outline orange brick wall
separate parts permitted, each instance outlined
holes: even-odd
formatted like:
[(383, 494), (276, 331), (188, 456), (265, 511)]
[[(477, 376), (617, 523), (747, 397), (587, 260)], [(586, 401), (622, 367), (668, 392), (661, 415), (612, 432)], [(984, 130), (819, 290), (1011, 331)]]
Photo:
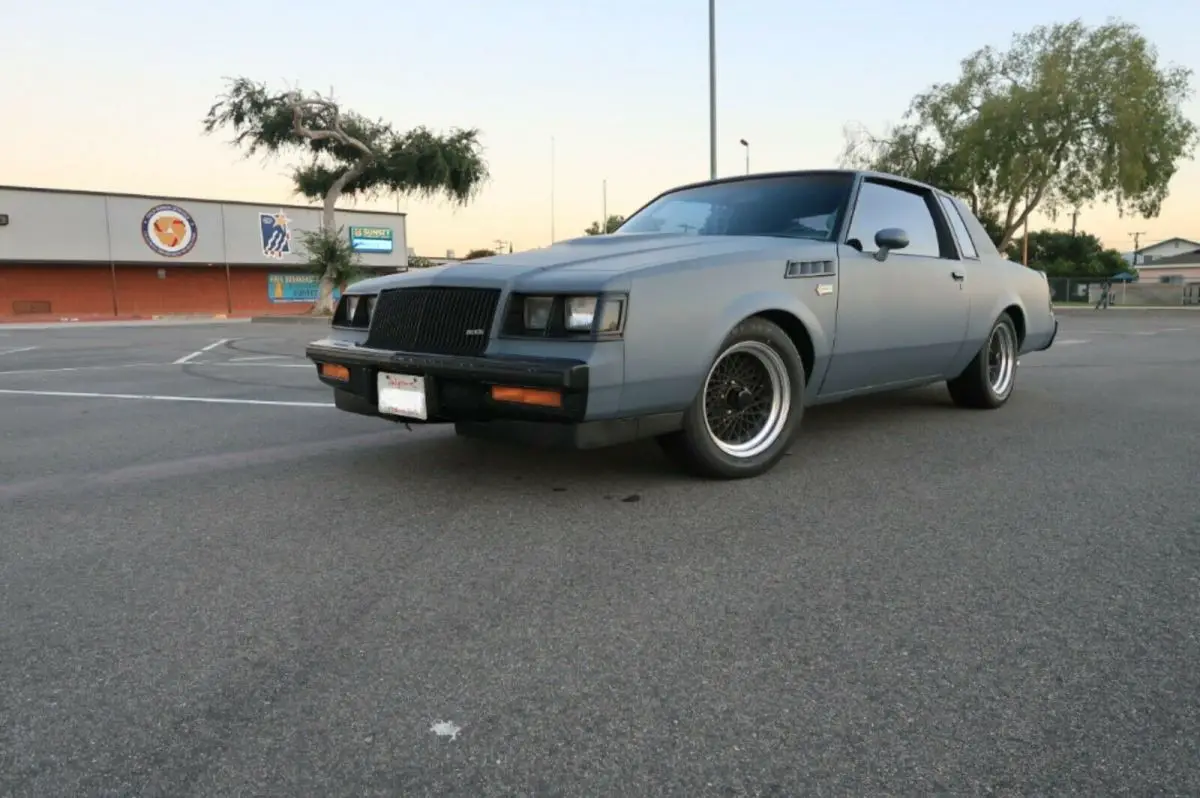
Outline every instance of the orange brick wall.
[[(185, 313), (207, 314), (304, 313), (311, 307), (306, 304), (270, 303), (267, 290), (267, 274), (280, 269), (247, 267), (231, 268), (228, 281), (224, 266), (116, 266), (117, 311), (120, 316), (146, 316)], [(58, 316), (113, 315), (113, 288), (109, 266), (34, 266), (0, 265), (0, 317), (13, 317), (13, 301), (50, 301), (52, 314)], [(158, 269), (163, 267), (165, 276), (158, 277)]]

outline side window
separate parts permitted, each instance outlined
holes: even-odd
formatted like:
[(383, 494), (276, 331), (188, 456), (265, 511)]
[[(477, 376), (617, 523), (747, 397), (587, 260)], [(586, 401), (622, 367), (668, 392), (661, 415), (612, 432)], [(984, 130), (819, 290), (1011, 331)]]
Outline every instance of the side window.
[(904, 249), (897, 251), (896, 255), (940, 257), (941, 253), (937, 228), (922, 195), (879, 183), (865, 181), (861, 186), (853, 216), (848, 239), (857, 239), (861, 244), (863, 252), (872, 253), (876, 251), (875, 234), (884, 228), (901, 228), (909, 235), (910, 245)]
[(978, 258), (978, 253), (971, 238), (959, 211), (955, 204), (948, 196), (938, 196), (945, 215), (958, 241), (961, 253), (964, 257), (974, 259)]

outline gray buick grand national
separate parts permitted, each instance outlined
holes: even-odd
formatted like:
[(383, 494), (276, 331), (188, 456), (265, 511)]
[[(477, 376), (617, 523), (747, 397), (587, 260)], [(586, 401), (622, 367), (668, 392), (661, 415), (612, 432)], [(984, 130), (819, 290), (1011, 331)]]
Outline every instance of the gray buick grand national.
[(305, 350), (341, 410), (410, 423), (454, 423), (457, 434), (592, 448), (653, 436), (677, 463), (700, 475), (728, 479), (763, 474), (777, 463), (798, 432), (804, 408), (854, 396), (946, 381), (953, 403), (966, 408), (999, 408), (1014, 390), (1020, 354), (1049, 349), (1058, 330), (1044, 274), (1003, 258), (965, 203), (933, 187), (888, 174), (832, 170), (763, 174), (702, 182), (665, 191), (635, 213), (613, 234), (578, 238), (540, 249), (365, 280), (349, 286), (338, 303), (328, 336)]

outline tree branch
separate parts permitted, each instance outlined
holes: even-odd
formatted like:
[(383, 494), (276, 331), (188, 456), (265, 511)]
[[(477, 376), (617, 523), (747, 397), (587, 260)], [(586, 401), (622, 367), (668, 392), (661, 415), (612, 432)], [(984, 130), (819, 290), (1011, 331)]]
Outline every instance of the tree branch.
[[(335, 140), (342, 144), (356, 148), (366, 156), (373, 156), (377, 154), (363, 142), (345, 131), (342, 121), (342, 113), (339, 105), (332, 101), (321, 99), (305, 99), (295, 92), (290, 95), (288, 101), (293, 113), (293, 128), (297, 134), (311, 141)], [(304, 112), (313, 108), (319, 108), (330, 112), (333, 116), (329, 130), (315, 130), (304, 123)]]

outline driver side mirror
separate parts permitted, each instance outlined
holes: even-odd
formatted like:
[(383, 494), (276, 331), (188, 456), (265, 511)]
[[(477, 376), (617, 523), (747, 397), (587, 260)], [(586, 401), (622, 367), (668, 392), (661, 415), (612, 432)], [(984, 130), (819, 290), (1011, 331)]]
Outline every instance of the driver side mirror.
[(886, 260), (890, 251), (906, 248), (910, 242), (905, 230), (898, 228), (885, 228), (875, 233), (875, 242), (877, 250), (873, 257), (880, 262)]

